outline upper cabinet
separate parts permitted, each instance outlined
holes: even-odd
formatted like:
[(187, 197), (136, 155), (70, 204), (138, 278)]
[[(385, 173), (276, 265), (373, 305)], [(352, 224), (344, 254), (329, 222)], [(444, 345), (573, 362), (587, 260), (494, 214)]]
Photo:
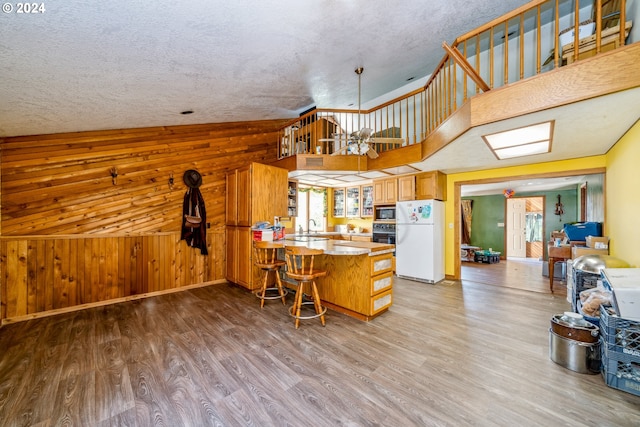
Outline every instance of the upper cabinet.
[(345, 188), (333, 188), (333, 217), (345, 217)]
[(361, 188), (361, 217), (365, 218), (369, 217), (373, 217), (374, 195), (374, 185), (362, 185)]
[(374, 190), (374, 205), (383, 204), (395, 204), (397, 200), (397, 194), (398, 178), (387, 178), (385, 179), (377, 180), (373, 182)]
[(355, 187), (350, 187), (346, 188), (346, 217), (352, 218), (356, 217), (360, 217), (360, 187), (359, 186)]
[(415, 175), (415, 186), (416, 199), (420, 200), (431, 199), (446, 201), (447, 195), (446, 175), (439, 171), (433, 171), (431, 172), (424, 172)]
[(273, 216), (286, 216), (288, 211), (287, 207), (288, 203), (286, 193), (288, 172), (284, 169), (257, 163), (253, 163), (247, 167), (241, 168), (227, 174), (226, 191), (226, 224), (234, 226), (250, 226), (259, 221), (273, 221)]
[(398, 177), (398, 192), (397, 201), (408, 201), (416, 199), (415, 187), (416, 180), (414, 175), (410, 175), (408, 176), (402, 176)]
[[(446, 200), (446, 175), (438, 171), (424, 172), (416, 174), (399, 176), (394, 178), (387, 178), (373, 181), (373, 204), (377, 205), (394, 204), (398, 201), (423, 200), (428, 199)], [(365, 202), (363, 190), (363, 205)]]
[(288, 217), (296, 217), (298, 214), (297, 208), (298, 204), (298, 183), (295, 181), (289, 181), (288, 184), (287, 203), (288, 201)]

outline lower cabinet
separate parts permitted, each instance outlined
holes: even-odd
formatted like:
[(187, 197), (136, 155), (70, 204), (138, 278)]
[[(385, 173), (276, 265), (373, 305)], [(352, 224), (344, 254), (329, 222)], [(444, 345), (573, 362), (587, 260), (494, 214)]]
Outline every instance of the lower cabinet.
[(368, 320), (383, 312), (391, 306), (392, 302), (393, 274), (393, 253), (388, 253), (379, 255), (359, 255), (355, 256), (323, 255), (317, 258), (318, 267), (328, 271), (327, 277), (317, 279), (320, 297), (330, 308), (353, 316), (362, 320)]
[(231, 282), (238, 284), (248, 289), (253, 290), (260, 287), (259, 276), (261, 271), (253, 266), (253, 239), (252, 232), (250, 227), (243, 227), (227, 226), (226, 231), (226, 279)]

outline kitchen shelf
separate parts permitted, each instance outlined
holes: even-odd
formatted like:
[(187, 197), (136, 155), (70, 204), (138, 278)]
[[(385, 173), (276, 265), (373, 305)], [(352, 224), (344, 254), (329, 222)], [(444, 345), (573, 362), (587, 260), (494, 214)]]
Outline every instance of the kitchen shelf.
[(333, 217), (345, 217), (345, 188), (334, 188), (333, 191)]
[(367, 217), (373, 217), (374, 205), (374, 188), (372, 184), (370, 185), (365, 185), (361, 186), (362, 206), (361, 216), (364, 218)]
[(289, 217), (297, 217), (298, 197), (298, 183), (295, 181), (288, 181), (288, 213)]
[(348, 187), (346, 190), (346, 217), (352, 218), (356, 217), (360, 217), (360, 186), (355, 187)]

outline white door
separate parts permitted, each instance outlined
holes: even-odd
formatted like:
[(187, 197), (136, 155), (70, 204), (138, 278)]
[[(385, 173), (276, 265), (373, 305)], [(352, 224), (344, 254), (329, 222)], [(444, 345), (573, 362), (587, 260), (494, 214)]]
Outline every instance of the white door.
[(506, 252), (506, 256), (511, 257), (526, 257), (526, 198), (515, 198), (511, 199), (507, 199), (507, 204), (506, 237), (507, 243)]

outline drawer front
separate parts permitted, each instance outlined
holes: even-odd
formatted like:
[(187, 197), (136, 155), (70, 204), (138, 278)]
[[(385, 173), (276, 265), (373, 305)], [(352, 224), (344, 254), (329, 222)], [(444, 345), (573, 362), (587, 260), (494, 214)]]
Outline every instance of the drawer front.
[(372, 296), (379, 293), (392, 288), (393, 282), (393, 274), (390, 270), (389, 272), (379, 275), (375, 276), (371, 278), (371, 294)]
[(393, 271), (393, 258), (391, 252), (386, 254), (380, 255), (370, 257), (371, 269), (370, 275), (373, 276), (388, 272)]
[(382, 310), (386, 309), (392, 305), (392, 289), (387, 290), (389, 291), (384, 292), (372, 297), (371, 302), (371, 315), (374, 315)]

